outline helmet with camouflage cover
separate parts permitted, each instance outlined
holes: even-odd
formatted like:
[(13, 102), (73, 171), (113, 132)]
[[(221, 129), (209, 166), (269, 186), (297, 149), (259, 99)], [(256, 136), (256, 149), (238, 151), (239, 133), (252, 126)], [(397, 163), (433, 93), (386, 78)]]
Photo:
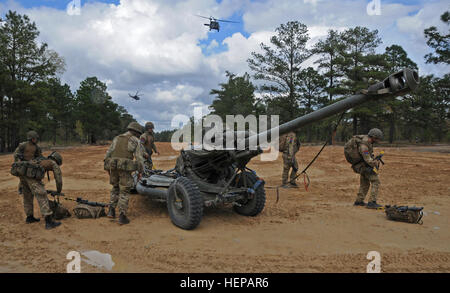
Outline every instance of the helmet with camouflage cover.
[(48, 159), (52, 159), (53, 160), (60, 166), (62, 165), (62, 156), (57, 152), (55, 151), (51, 153), (48, 157)]
[(28, 133), (27, 131), (27, 140), (30, 140), (30, 142), (33, 138), (38, 139), (39, 139), (39, 136), (37, 132), (33, 131), (29, 131)]
[(144, 133), (143, 132), (143, 128), (139, 123), (135, 122), (132, 122), (128, 125), (127, 130), (132, 130), (140, 134)]
[(381, 130), (377, 128), (374, 128), (369, 131), (368, 136), (371, 137), (381, 140), (383, 138), (383, 134)]
[(151, 122), (147, 122), (145, 125), (145, 130), (152, 129), (154, 129), (154, 124)]

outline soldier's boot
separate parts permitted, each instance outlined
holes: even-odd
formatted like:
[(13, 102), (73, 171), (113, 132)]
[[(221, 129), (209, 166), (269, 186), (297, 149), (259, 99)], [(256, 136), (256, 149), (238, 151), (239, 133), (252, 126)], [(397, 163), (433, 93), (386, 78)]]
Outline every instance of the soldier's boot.
[(47, 229), (52, 229), (62, 224), (60, 223), (62, 222), (58, 222), (54, 221), (52, 215), (47, 215), (49, 216), (45, 216), (46, 228)]
[(35, 217), (33, 215), (29, 215), (28, 217), (27, 215), (26, 222), (27, 224), (31, 223), (38, 222), (41, 220), (37, 218), (33, 218)]
[(367, 207), (367, 208), (372, 209), (379, 209), (383, 207), (375, 202), (377, 201), (370, 201), (372, 202), (368, 202)]
[(127, 218), (125, 214), (121, 213), (120, 212), (119, 219), (118, 223), (122, 225), (125, 224), (129, 224), (130, 222), (128, 218)]
[(366, 206), (366, 203), (363, 201), (357, 200), (354, 202), (354, 206)]
[(295, 181), (292, 181), (289, 183), (291, 187), (296, 188), (298, 188), (298, 186)]
[(281, 186), (281, 188), (291, 188), (292, 187), (289, 183), (285, 182), (283, 182)]
[(115, 208), (110, 207), (107, 215), (108, 218), (115, 218), (116, 214), (115, 216)]

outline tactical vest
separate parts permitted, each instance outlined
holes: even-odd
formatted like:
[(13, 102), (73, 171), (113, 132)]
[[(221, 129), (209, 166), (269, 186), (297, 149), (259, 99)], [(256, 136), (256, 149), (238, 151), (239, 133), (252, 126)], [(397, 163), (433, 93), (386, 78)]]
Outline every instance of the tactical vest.
[(288, 139), (292, 139), (292, 143), (294, 144), (294, 152), (295, 154), (298, 150), (298, 138), (290, 132), (288, 133), (283, 135), (279, 137), (279, 151), (282, 152), (287, 151), (289, 147), (290, 141), (288, 143)]
[(37, 157), (37, 153), (36, 155), (38, 149), (36, 145), (32, 143), (29, 142), (26, 144), (25, 145), (23, 153), (24, 159), (25, 161), (29, 161)]
[(122, 134), (117, 137), (117, 139), (115, 147), (111, 154), (112, 159), (113, 158), (125, 158), (131, 160), (133, 160), (133, 153), (129, 152), (128, 149), (128, 142), (129, 140), (132, 136), (132, 134)]
[(145, 139), (145, 143), (144, 141), (143, 145), (145, 149), (149, 155), (152, 155), (153, 151), (152, 146), (153, 141), (154, 143), (154, 136), (151, 134), (147, 132), (145, 133), (144, 133), (142, 137)]
[(280, 136), (279, 137), (279, 150), (280, 152), (284, 152), (287, 148), (286, 137), (287, 139), (287, 134), (284, 135)]
[(111, 158), (106, 159), (104, 163), (104, 170), (110, 171), (117, 170), (121, 171), (132, 172), (138, 170), (138, 163), (132, 160), (134, 156), (133, 153), (128, 151), (128, 144), (129, 140), (133, 135), (128, 133), (117, 136), (115, 147), (111, 154)]
[(32, 162), (26, 161), (22, 161), (20, 162), (16, 162), (12, 164), (10, 172), (13, 176), (23, 177), (22, 176), (38, 180), (42, 180), (44, 178), (45, 172), (44, 168), (38, 164)]
[(344, 149), (344, 154), (346, 159), (350, 164), (354, 165), (359, 163), (364, 160), (363, 159), (359, 151), (359, 147), (361, 144), (366, 145), (369, 149), (370, 152), (372, 152), (372, 146), (368, 143), (365, 135), (355, 135), (345, 144)]

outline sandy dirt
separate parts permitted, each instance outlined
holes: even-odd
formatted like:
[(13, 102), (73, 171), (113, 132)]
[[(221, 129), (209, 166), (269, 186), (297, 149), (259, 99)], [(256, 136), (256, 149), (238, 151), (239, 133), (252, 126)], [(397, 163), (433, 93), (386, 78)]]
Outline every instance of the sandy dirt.
[[(380, 176), (381, 184), (378, 203), (388, 204), (424, 206), (423, 226), (386, 220), (384, 212), (353, 206), (359, 183), (359, 176), (353, 173), (343, 155), (343, 146), (329, 146), (309, 170), (311, 181), (310, 189), (281, 189), (280, 199), (277, 204), (275, 189), (266, 189), (267, 199), (264, 211), (256, 217), (246, 217), (235, 214), (231, 207), (205, 208), (203, 220), (194, 231), (184, 231), (171, 224), (165, 204), (152, 201), (140, 195), (132, 195), (129, 207), (130, 224), (121, 226), (107, 218), (81, 220), (74, 217), (63, 220), (61, 227), (46, 231), (42, 217), (39, 223), (25, 225), (22, 199), (17, 192), (18, 178), (9, 174), (12, 155), (0, 156), (0, 272), (65, 272), (69, 260), (65, 259), (68, 252), (93, 250), (110, 254), (115, 264), (111, 272), (366, 272), (368, 251), (378, 251), (381, 255), (381, 271), (386, 272), (450, 272), (450, 146), (419, 148), (385, 148), (385, 163)], [(64, 192), (71, 197), (81, 196), (93, 201), (108, 202), (110, 188), (108, 176), (103, 169), (103, 157), (108, 146), (85, 146), (59, 150), (63, 157)], [(280, 155), (276, 162), (263, 162), (256, 158), (249, 164), (266, 182), (267, 187), (281, 184), (282, 159)], [(157, 143), (161, 155), (153, 158), (158, 169), (168, 169), (174, 166), (177, 154), (167, 143)], [(302, 169), (321, 147), (304, 146), (296, 156)], [(109, 272), (82, 262), (82, 272)], [(55, 189), (54, 179), (49, 184), (45, 178), (47, 189)], [(65, 206), (72, 209), (76, 203), (64, 201)], [(35, 200), (35, 216), (41, 216)], [(382, 149), (375, 148), (376, 154)], [(303, 184), (303, 178), (298, 183)]]

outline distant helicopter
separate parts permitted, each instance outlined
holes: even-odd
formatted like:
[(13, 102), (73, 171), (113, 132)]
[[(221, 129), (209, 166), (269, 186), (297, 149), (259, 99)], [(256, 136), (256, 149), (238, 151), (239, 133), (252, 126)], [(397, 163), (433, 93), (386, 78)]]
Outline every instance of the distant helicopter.
[(137, 91), (135, 95), (128, 94), (130, 98), (137, 100), (140, 100), (140, 96), (141, 96), (143, 95), (139, 95), (139, 91)]
[(210, 23), (208, 24), (204, 24), (205, 26), (209, 26), (209, 30), (217, 30), (218, 33), (220, 29), (219, 21), (220, 22), (238, 23), (240, 22), (225, 20), (217, 19), (211, 16), (212, 17), (207, 17), (199, 15), (196, 15), (196, 16), (208, 19), (210, 20)]

